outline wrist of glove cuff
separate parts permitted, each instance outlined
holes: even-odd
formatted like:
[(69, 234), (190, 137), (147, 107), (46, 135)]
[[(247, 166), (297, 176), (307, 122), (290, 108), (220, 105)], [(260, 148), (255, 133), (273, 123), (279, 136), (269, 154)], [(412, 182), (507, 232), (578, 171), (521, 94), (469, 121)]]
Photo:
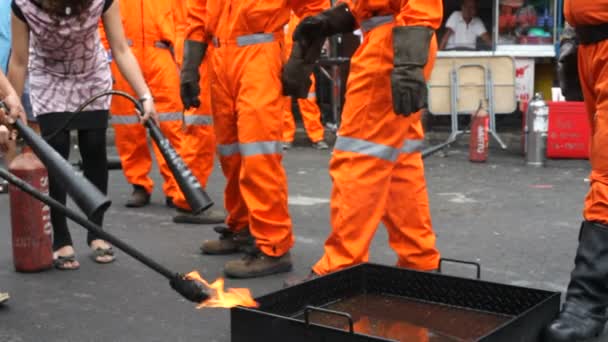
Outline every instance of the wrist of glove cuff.
[(423, 67), (427, 64), (430, 44), (434, 31), (426, 27), (418, 26), (398, 26), (393, 28), (393, 39), (394, 61), (394, 66), (409, 65)]
[[(311, 85), (310, 75), (313, 71), (316, 60), (320, 54), (320, 43), (319, 46), (310, 47), (315, 51), (307, 51), (302, 45), (302, 43), (296, 41), (293, 46), (290, 58), (284, 66), (282, 73), (283, 96), (291, 96), (295, 98), (306, 98)], [(315, 53), (318, 49), (318, 54), (315, 59)]]
[(293, 35), (293, 40), (306, 41), (310, 41), (321, 38), (325, 38), (340, 33), (345, 33), (354, 31), (356, 27), (356, 20), (347, 5), (342, 3), (317, 15), (304, 18), (296, 28)]
[(583, 101), (582, 91), (579, 78), (578, 67), (578, 45), (576, 41), (577, 40), (570, 39), (566, 40), (563, 40), (560, 45), (560, 52), (557, 63), (557, 70), (559, 85), (563, 95), (567, 101)]
[(188, 80), (188, 74), (198, 74), (198, 70), (206, 54), (208, 44), (191, 40), (184, 40), (184, 48), (182, 65), (181, 76), (186, 77)]

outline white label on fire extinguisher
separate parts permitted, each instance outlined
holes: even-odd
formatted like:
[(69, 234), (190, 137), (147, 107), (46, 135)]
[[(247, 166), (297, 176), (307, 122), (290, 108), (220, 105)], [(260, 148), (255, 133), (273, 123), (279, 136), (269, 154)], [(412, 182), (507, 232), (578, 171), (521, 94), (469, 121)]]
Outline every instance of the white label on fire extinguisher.
[[(50, 212), (50, 208), (47, 204), (43, 205), (41, 210), (42, 217), (43, 233), (50, 236), (52, 233), (52, 226)], [(45, 176), (40, 178), (40, 183), (42, 191), (45, 195), (48, 195), (48, 178), (49, 177)]]
[(485, 148), (485, 130), (483, 126), (481, 125), (479, 125), (477, 129), (477, 150), (476, 152), (480, 154), (484, 152)]

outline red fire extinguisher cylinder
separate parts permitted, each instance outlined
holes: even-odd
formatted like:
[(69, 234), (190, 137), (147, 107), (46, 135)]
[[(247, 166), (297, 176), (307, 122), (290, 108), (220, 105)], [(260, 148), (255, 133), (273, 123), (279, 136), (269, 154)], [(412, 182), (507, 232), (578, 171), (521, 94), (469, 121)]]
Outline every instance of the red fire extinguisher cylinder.
[[(19, 272), (37, 272), (51, 268), (53, 263), (52, 248), (52, 227), (49, 207), (12, 185), (9, 185), (9, 195), (11, 219), (13, 259), (15, 270)], [(43, 193), (48, 193), (48, 176), (47, 171), (43, 164), (27, 147), (23, 152), (12, 161), (9, 167), (9, 171)]]
[(488, 155), (488, 146), (489, 138), (488, 134), (489, 128), (489, 116), (486, 110), (480, 104), (480, 108), (471, 116), (471, 123), (469, 147), (469, 159), (473, 162), (483, 162), (487, 161)]

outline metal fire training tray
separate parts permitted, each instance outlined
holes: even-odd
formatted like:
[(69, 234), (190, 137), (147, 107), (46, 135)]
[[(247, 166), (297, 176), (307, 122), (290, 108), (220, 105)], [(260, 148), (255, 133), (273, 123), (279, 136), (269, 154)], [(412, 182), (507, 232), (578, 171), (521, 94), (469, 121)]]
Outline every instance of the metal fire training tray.
[[(480, 268), (476, 262), (478, 280), (367, 263), (349, 268), (256, 298), (260, 306), (256, 308), (236, 307), (231, 309), (231, 342), (261, 342), (288, 341), (292, 342), (393, 341), (442, 342), (462, 341), (507, 342), (535, 342), (540, 340), (542, 330), (559, 313), (561, 293), (495, 283), (479, 280)], [(440, 273), (442, 262), (455, 260), (443, 259), (439, 264)]]

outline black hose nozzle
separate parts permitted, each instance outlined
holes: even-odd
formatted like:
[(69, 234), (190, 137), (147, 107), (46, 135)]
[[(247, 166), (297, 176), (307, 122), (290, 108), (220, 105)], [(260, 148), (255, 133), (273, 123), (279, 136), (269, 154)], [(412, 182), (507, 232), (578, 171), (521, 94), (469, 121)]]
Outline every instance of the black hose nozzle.
[(191, 302), (200, 303), (208, 299), (209, 295), (205, 291), (202, 285), (196, 280), (186, 279), (184, 275), (180, 274), (176, 274), (170, 281), (171, 287), (185, 298)]

